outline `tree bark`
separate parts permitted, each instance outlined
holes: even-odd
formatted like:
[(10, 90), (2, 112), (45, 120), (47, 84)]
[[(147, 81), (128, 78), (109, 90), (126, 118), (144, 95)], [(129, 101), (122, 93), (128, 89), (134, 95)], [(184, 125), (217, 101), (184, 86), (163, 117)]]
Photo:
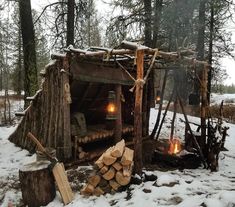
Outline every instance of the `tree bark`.
[(145, 11), (144, 21), (145, 27), (144, 31), (145, 39), (145, 45), (149, 47), (151, 47), (152, 40), (152, 36), (151, 19), (151, 13), (152, 11), (151, 0), (144, 0), (144, 13)]
[(198, 30), (197, 47), (197, 53), (198, 51), (197, 58), (199, 60), (203, 60), (204, 58), (204, 51), (205, 35), (205, 18), (206, 20), (205, 14), (206, 0), (200, 0), (199, 11), (199, 15)]
[(32, 17), (30, 0), (21, 0), (20, 2), (19, 0), (20, 20), (22, 37), (23, 43), (24, 63), (25, 78), (24, 83), (25, 97), (25, 109), (27, 105), (28, 106), (29, 102), (27, 100), (26, 102), (26, 97), (31, 96), (33, 96), (36, 92), (38, 88), (37, 69), (36, 64), (36, 60), (35, 39), (35, 35)]
[(49, 165), (48, 161), (43, 161), (45, 162), (36, 162), (28, 164), (22, 167), (19, 171), (19, 178), (21, 186), (23, 201), (26, 204), (30, 207), (35, 207), (44, 206), (46, 205), (53, 200), (56, 194), (56, 192), (54, 180), (52, 173), (49, 169), (48, 165)]
[(143, 88), (143, 83), (140, 81), (143, 80), (143, 72), (144, 54), (144, 50), (137, 50), (137, 76), (135, 100), (134, 119), (134, 134), (135, 132), (134, 141), (134, 160), (135, 166), (134, 164), (135, 169), (134, 170), (137, 174), (141, 175), (142, 171), (143, 162), (142, 161), (142, 108)]
[(213, 0), (211, 0), (210, 11), (210, 25), (209, 42), (209, 47), (208, 62), (210, 65), (210, 69), (208, 71), (208, 81), (207, 85), (208, 91), (207, 97), (208, 101), (208, 105), (210, 105), (210, 97), (211, 89), (212, 73), (212, 69), (213, 71), (212, 64), (213, 47), (213, 41), (214, 35), (213, 37), (214, 29), (214, 7)]
[(122, 115), (121, 98), (122, 90), (122, 86), (118, 84), (118, 85), (115, 86), (116, 98), (117, 114), (117, 119), (115, 121), (115, 131), (114, 135), (115, 143), (119, 142), (121, 140), (122, 134)]
[(68, 10), (67, 17), (67, 46), (72, 45), (74, 45), (74, 16), (75, 18), (74, 12), (75, 4), (75, 0), (68, 0), (67, 5), (67, 12)]
[(21, 54), (22, 50), (22, 40), (20, 28), (19, 27), (18, 36), (18, 55), (17, 70), (17, 86), (16, 91), (17, 89), (17, 95), (21, 95), (22, 85), (22, 52)]
[(153, 41), (152, 46), (154, 47), (158, 47), (158, 42), (157, 44), (158, 39), (160, 24), (162, 10), (162, 6), (163, 0), (155, 0), (154, 11), (154, 16), (153, 31)]

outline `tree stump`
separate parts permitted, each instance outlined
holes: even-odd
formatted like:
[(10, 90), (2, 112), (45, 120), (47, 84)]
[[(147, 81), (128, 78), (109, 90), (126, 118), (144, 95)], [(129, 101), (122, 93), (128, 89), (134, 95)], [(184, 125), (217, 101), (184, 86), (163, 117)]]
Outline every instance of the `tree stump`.
[(23, 201), (26, 204), (30, 207), (35, 207), (44, 206), (46, 205), (54, 199), (56, 194), (55, 184), (53, 175), (50, 169), (49, 168), (50, 162), (48, 161), (41, 161), (39, 162), (34, 162), (23, 166), (19, 171), (19, 178), (21, 186), (22, 195)]

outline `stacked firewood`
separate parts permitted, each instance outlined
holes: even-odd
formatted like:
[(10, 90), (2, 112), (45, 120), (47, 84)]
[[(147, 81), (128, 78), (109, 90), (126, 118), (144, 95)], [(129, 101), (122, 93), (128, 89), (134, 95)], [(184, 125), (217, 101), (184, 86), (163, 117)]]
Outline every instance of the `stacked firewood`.
[(81, 191), (81, 194), (86, 195), (94, 195), (98, 196), (107, 193), (113, 193), (119, 190), (124, 186), (128, 185), (131, 179), (133, 165), (133, 161), (134, 151), (131, 149), (125, 146), (125, 142), (126, 141), (122, 140), (115, 145), (116, 146), (111, 147), (104, 152), (95, 163), (95, 169), (92, 175), (88, 178), (88, 182), (85, 186)]

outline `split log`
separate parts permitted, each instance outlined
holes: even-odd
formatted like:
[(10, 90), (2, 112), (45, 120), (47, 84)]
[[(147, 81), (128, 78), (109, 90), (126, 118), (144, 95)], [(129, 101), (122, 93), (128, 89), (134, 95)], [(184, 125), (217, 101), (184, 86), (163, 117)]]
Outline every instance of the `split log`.
[(127, 166), (123, 166), (123, 175), (129, 177), (131, 176), (132, 172), (132, 165), (125, 165)]
[(19, 171), (19, 178), (21, 187), (23, 202), (30, 207), (34, 207), (45, 206), (49, 203), (55, 198), (56, 192), (54, 178), (51, 171), (49, 170), (49, 166), (50, 162), (46, 161), (41, 161), (39, 162), (34, 162), (23, 166)]
[(110, 193), (112, 189), (110, 185), (108, 184), (105, 186), (101, 187), (101, 188), (104, 192), (105, 193)]
[(109, 169), (109, 167), (105, 165), (100, 169), (100, 172), (101, 174), (105, 174)]
[(88, 183), (95, 187), (98, 185), (101, 179), (102, 178), (98, 175), (95, 175), (88, 178)]
[(112, 156), (111, 153), (113, 149), (113, 147), (109, 148), (103, 155), (103, 159), (102, 160), (104, 164), (110, 166), (108, 165), (112, 165), (117, 159), (117, 158)]
[(122, 156), (122, 155), (124, 151), (125, 146), (125, 142), (123, 138), (121, 141), (117, 143), (111, 153), (111, 154), (113, 157), (117, 157), (117, 158)]
[(104, 166), (103, 159), (103, 153), (95, 163), (95, 167), (96, 166), (100, 169)]
[(116, 162), (111, 165), (118, 171), (120, 171), (122, 168), (123, 166), (119, 163), (121, 162)]
[(103, 178), (101, 178), (99, 185), (101, 187), (107, 186), (109, 184), (108, 181)]
[(94, 186), (90, 184), (86, 184), (82, 190), (81, 189), (81, 194), (84, 195), (91, 195), (94, 191), (95, 190)]
[(96, 187), (94, 190), (93, 195), (98, 196), (103, 195), (105, 193), (100, 187)]
[(109, 167), (111, 168), (103, 175), (103, 178), (106, 180), (110, 180), (114, 178), (116, 172), (114, 168), (113, 167)]
[(124, 165), (131, 165), (133, 161), (134, 151), (127, 147), (125, 147), (125, 150), (121, 159), (121, 164)]
[(115, 180), (111, 180), (110, 179), (109, 184), (112, 188), (113, 190), (118, 191), (121, 186), (122, 185), (118, 184)]
[(116, 174), (115, 178), (118, 184), (122, 185), (120, 186), (124, 186), (128, 184), (129, 184), (131, 177), (126, 176), (125, 177), (121, 171), (118, 171)]
[(132, 173), (133, 163), (133, 154), (134, 154), (133, 150), (125, 146), (125, 142), (126, 141), (122, 140), (113, 147), (111, 147), (104, 152), (95, 163), (96, 167), (93, 175), (88, 180), (88, 185), (85, 186), (81, 193), (87, 195), (95, 195), (99, 196), (105, 193), (114, 193), (120, 189), (122, 189), (121, 186), (124, 186), (130, 183)]

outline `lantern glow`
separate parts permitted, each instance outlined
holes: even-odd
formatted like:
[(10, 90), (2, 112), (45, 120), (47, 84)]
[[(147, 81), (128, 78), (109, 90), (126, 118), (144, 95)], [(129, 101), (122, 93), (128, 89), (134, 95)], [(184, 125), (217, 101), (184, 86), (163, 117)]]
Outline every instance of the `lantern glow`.
[(108, 113), (112, 113), (116, 112), (116, 107), (114, 103), (109, 103), (107, 107), (107, 111)]
[(106, 110), (106, 120), (112, 121), (110, 120), (116, 120), (117, 108), (116, 103), (116, 99), (115, 92), (113, 91), (109, 91), (108, 98), (108, 103), (105, 110)]
[(161, 94), (160, 90), (157, 90), (156, 99), (155, 98), (156, 104), (159, 104), (161, 100)]

